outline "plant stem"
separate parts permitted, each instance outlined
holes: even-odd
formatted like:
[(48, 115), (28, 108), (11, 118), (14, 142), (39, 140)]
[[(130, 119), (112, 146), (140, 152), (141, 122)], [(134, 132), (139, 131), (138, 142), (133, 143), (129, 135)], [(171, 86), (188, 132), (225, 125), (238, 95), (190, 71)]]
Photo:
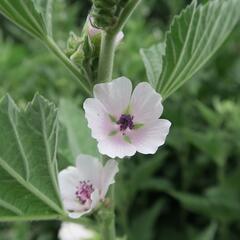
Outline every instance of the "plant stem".
[[(98, 82), (108, 82), (112, 80), (113, 69), (115, 52), (116, 46), (116, 39), (118, 34), (122, 29), (133, 12), (141, 0), (130, 0), (121, 14), (118, 22), (116, 26), (112, 29), (108, 31), (102, 31), (102, 35), (100, 53), (99, 57), (98, 76)], [(115, 215), (114, 192), (114, 186), (111, 186), (109, 194), (110, 205), (101, 213), (102, 227), (102, 240), (116, 240), (115, 223)], [(103, 157), (103, 162), (105, 163), (107, 159)]]
[(101, 46), (100, 53), (98, 71), (98, 82), (107, 82), (112, 80), (112, 76), (114, 60), (116, 40), (116, 34), (114, 33), (108, 32), (104, 32), (103, 30), (102, 35)]
[(78, 68), (78, 67), (73, 64), (66, 56), (62, 51), (57, 45), (52, 38), (48, 37), (46, 37), (43, 41), (44, 43), (58, 58), (73, 75), (76, 78), (74, 78), (81, 87), (81, 88), (83, 91), (87, 96), (91, 96), (92, 95), (91, 90), (91, 86), (90, 86), (85, 78)]
[(114, 60), (116, 45), (116, 41), (117, 35), (122, 29), (125, 25), (127, 21), (137, 6), (141, 1), (142, 0), (130, 0), (121, 14), (118, 21), (117, 25), (112, 29), (108, 31), (103, 31), (102, 34), (101, 46), (99, 58), (98, 75), (98, 82), (108, 82), (112, 80), (112, 77)]
[(114, 201), (114, 185), (113, 185), (110, 190), (109, 195), (110, 204), (109, 208), (105, 210), (102, 214), (102, 240), (114, 240), (116, 239), (115, 224), (115, 217), (114, 208), (115, 210)]
[[(105, 208), (104, 207), (100, 213), (101, 227), (101, 239), (104, 240), (114, 240), (116, 239), (115, 224), (115, 188), (113, 184), (110, 188), (108, 195), (108, 197)], [(105, 165), (109, 159), (109, 157), (103, 155), (102, 158), (102, 164)]]

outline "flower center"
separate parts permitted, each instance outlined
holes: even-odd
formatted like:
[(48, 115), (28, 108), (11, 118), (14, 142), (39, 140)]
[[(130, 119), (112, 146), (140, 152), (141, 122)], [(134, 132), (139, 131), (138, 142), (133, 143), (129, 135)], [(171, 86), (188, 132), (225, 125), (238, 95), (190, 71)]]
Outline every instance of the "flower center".
[(131, 129), (129, 130), (133, 129), (134, 125), (133, 120), (134, 117), (130, 115), (124, 114), (122, 114), (117, 122), (118, 125), (120, 125), (120, 131), (124, 131), (128, 129), (127, 128)]
[(93, 185), (88, 181), (80, 181), (78, 186), (76, 192), (75, 191), (76, 196), (81, 203), (81, 204), (85, 204), (87, 201), (91, 199), (91, 195), (94, 191)]

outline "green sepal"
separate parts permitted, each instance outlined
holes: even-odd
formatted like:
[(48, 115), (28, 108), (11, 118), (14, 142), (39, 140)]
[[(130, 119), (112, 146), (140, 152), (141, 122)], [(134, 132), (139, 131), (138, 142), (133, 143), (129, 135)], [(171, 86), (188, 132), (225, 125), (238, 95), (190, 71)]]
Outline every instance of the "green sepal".
[(114, 136), (118, 133), (116, 132), (118, 131), (114, 130), (110, 132), (109, 135), (110, 136)]
[(128, 137), (130, 136), (124, 135), (123, 137), (124, 141), (125, 141), (130, 144), (132, 143), (130, 138)]
[(110, 120), (114, 123), (117, 123), (117, 121), (116, 117), (110, 114), (109, 115)]
[(133, 129), (136, 130), (141, 128), (145, 125), (141, 123), (136, 123), (135, 125), (134, 123)]

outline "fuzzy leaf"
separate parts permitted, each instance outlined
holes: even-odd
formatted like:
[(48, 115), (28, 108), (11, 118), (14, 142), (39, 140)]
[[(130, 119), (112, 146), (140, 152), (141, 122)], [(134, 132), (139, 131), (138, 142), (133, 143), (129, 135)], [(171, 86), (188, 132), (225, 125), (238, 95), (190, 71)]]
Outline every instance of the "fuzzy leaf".
[(10, 20), (23, 29), (32, 35), (36, 37), (41, 39), (45, 36), (47, 35), (47, 31), (44, 19), (41, 14), (42, 13), (39, 13), (35, 7), (34, 2), (33, 0), (13, 0), (15, 1), (7, 0), (1, 0), (0, 3), (0, 12)]
[(160, 77), (160, 75), (162, 71), (162, 58), (165, 53), (165, 45), (164, 43), (160, 43), (158, 44), (153, 46), (147, 49), (141, 49), (140, 52), (142, 58), (145, 66), (148, 80), (150, 84), (155, 88)]
[(19, 110), (11, 98), (7, 95), (0, 103), (0, 189), (0, 221), (13, 220), (33, 220), (54, 218), (59, 215), (64, 214), (58, 192), (57, 175), (56, 149), (57, 143), (57, 135), (58, 125), (56, 108), (42, 97), (37, 95), (25, 110)]
[(175, 17), (166, 38), (166, 54), (163, 59), (162, 73), (159, 81), (157, 85), (157, 92), (158, 90), (165, 99), (174, 92), (188, 80), (192, 78), (196, 72), (200, 70), (216, 52), (221, 46), (232, 31), (239, 19), (240, 15), (239, 9), (240, 9), (240, 0), (214, 0), (209, 2), (206, 4), (197, 6), (197, 1), (193, 1), (179, 16)]

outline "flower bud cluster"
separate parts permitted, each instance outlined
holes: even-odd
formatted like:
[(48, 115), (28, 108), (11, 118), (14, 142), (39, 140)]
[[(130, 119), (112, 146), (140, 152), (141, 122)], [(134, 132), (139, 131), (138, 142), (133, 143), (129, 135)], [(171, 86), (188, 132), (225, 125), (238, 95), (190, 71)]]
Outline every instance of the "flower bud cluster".
[[(97, 78), (97, 68), (95, 67), (98, 63), (98, 59), (100, 50), (102, 30), (93, 26), (92, 23), (92, 19), (88, 16), (87, 20), (82, 32), (81, 36), (78, 36), (72, 32), (71, 32), (68, 40), (66, 54), (74, 64), (84, 71), (84, 75), (85, 75), (87, 79), (94, 83)], [(118, 46), (124, 36), (122, 32), (119, 32), (116, 39), (116, 46)]]
[(92, 0), (93, 4), (91, 14), (93, 21), (94, 26), (101, 29), (107, 30), (112, 28), (117, 24), (118, 20), (119, 17), (123, 9), (129, 0)]

